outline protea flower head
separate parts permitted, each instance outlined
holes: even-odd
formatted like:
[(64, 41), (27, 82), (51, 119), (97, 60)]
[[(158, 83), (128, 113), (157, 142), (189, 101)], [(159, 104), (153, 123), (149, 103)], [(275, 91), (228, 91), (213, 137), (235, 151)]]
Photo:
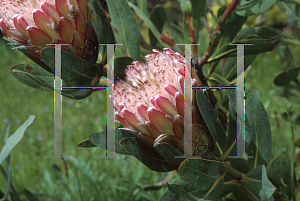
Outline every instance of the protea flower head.
[(150, 146), (154, 145), (161, 142), (167, 142), (171, 144), (182, 152), (184, 152), (184, 129), (188, 129), (188, 133), (192, 135), (192, 140), (188, 143), (192, 148), (193, 152), (188, 155), (201, 155), (211, 148), (211, 136), (204, 122), (196, 105), (192, 105), (192, 121), (189, 128), (184, 128), (184, 100), (185, 58), (180, 53), (176, 53), (169, 48), (165, 48), (163, 53), (157, 50), (153, 50), (154, 54), (146, 55), (147, 65), (141, 62), (136, 61), (129, 65), (126, 71), (126, 80), (117, 82), (114, 86), (113, 94), (114, 100), (111, 99), (112, 104), (114, 105), (116, 118), (126, 128), (130, 130), (143, 141)]
[(98, 40), (91, 23), (91, 12), (85, 0), (4, 0), (0, 0), (0, 24), (3, 34), (5, 35), (12, 45), (14, 45), (18, 48), (26, 48), (30, 54), (38, 58), (41, 58), (39, 53), (42, 48), (46, 47), (46, 43), (71, 44), (69, 45), (63, 45), (62, 49), (80, 57), (84, 58), (89, 61), (93, 61), (96, 60)]

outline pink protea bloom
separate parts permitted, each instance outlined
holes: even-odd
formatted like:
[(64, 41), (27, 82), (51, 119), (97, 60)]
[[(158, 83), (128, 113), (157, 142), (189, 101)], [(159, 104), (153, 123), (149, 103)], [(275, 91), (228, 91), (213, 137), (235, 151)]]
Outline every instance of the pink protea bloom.
[(26, 48), (30, 54), (38, 58), (41, 58), (39, 53), (42, 48), (46, 47), (46, 43), (71, 44), (69, 45), (63, 45), (62, 49), (90, 61), (95, 59), (95, 53), (97, 56), (97, 44), (98, 40), (91, 23), (91, 12), (85, 0), (4, 0), (0, 0), (0, 26), (4, 35), (5, 35), (12, 45), (14, 45), (18, 48)]
[[(184, 152), (184, 145), (183, 141), (184, 137), (184, 92), (185, 60), (184, 56), (179, 53), (176, 53), (169, 48), (165, 48), (163, 53), (157, 50), (153, 50), (154, 54), (146, 55), (147, 65), (138, 61), (133, 62), (126, 71), (126, 81), (118, 81), (114, 86), (113, 92), (115, 113), (116, 117), (121, 124), (139, 137), (143, 141), (150, 146), (154, 145), (161, 142), (167, 142), (171, 144), (182, 152)], [(206, 127), (196, 106), (193, 106), (192, 113), (193, 119), (188, 132), (192, 132), (192, 142), (190, 142), (193, 152), (187, 154), (194, 155), (201, 155), (209, 149), (209, 144), (211, 136)]]

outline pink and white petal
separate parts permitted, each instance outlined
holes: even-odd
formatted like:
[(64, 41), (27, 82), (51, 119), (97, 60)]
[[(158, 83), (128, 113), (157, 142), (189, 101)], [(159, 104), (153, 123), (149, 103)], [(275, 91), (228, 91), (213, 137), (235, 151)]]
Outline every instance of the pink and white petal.
[(156, 109), (152, 107), (150, 107), (147, 111), (149, 119), (152, 124), (156, 129), (156, 130), (162, 134), (168, 133), (168, 132), (172, 131), (173, 123), (171, 119), (167, 117), (166, 117), (165, 113), (161, 112), (161, 111)]
[(158, 96), (155, 96), (154, 101), (155, 99), (156, 104), (159, 108), (160, 109), (165, 113), (168, 115), (170, 115), (173, 119), (177, 114), (178, 116), (178, 114), (177, 110), (172, 102), (167, 98), (160, 95), (156, 95)]

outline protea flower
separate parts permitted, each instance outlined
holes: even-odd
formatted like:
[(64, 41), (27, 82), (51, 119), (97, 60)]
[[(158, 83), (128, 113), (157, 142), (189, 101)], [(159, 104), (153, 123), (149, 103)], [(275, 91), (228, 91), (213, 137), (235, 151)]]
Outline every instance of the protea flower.
[[(180, 53), (176, 53), (169, 48), (165, 48), (163, 53), (157, 50), (153, 50), (155, 54), (146, 55), (147, 65), (141, 62), (136, 61), (129, 65), (126, 71), (126, 80), (117, 82), (114, 86), (113, 94), (114, 100), (111, 99), (112, 104), (114, 105), (116, 118), (125, 128), (130, 130), (149, 146), (153, 146), (158, 143), (163, 142), (167, 142), (171, 144), (182, 152), (184, 152), (184, 121), (184, 85), (185, 73), (184, 69), (185, 63), (185, 59)], [(196, 105), (192, 105), (192, 124), (187, 128), (189, 134), (192, 134), (192, 141), (187, 143), (192, 146), (192, 152), (188, 155), (201, 155), (211, 148), (211, 136), (204, 122)]]
[(12, 45), (14, 45), (18, 48), (26, 48), (30, 54), (40, 59), (40, 50), (45, 47), (47, 43), (71, 44), (69, 45), (63, 45), (62, 49), (91, 62), (95, 61), (97, 54), (97, 45), (98, 40), (91, 23), (91, 13), (87, 4), (84, 0), (11, 0), (1, 0), (0, 3), (0, 24), (3, 34), (5, 35)]

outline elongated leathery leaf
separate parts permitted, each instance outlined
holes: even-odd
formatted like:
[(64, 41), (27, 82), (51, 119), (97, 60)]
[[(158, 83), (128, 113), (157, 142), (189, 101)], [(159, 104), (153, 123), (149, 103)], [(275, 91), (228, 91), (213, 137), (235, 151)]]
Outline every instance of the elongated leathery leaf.
[[(67, 52), (62, 50), (61, 53), (61, 69), (62, 79), (67, 86), (77, 86), (75, 87), (81, 86), (85, 87), (90, 86), (93, 80), (99, 72), (100, 70), (98, 66), (94, 65), (83, 59)], [(53, 70), (55, 67), (55, 48), (51, 47), (47, 47), (47, 48), (42, 49), (41, 55), (42, 57), (51, 67)]]
[(195, 159), (190, 158), (192, 159), (186, 159), (180, 166), (178, 171), (180, 176), (187, 182), (192, 185), (201, 190), (208, 190), (213, 184), (217, 179), (219, 174), (220, 169), (223, 163), (222, 162), (203, 159), (199, 158)]
[(250, 172), (243, 176), (243, 177), (240, 182), (241, 182), (243, 187), (252, 193), (256, 196), (264, 200), (269, 200), (272, 195), (276, 189), (276, 187), (268, 180), (266, 170), (264, 165), (261, 165), (250, 171)]
[(298, 75), (300, 71), (300, 67), (294, 67), (290, 68), (278, 74), (274, 79), (274, 81), (275, 85), (279, 86), (283, 86), (289, 84), (293, 79), (297, 78)]
[(112, 22), (113, 30), (115, 34), (117, 44), (124, 44), (119, 46), (122, 51), (123, 55), (115, 55), (119, 57), (122, 56), (127, 56), (132, 58), (136, 61), (140, 60), (139, 59), (140, 51), (140, 40), (139, 31), (137, 25), (136, 20), (129, 6), (127, 1), (123, 0), (106, 0), (109, 10)]
[(77, 146), (78, 147), (90, 148), (91, 147), (96, 147), (96, 145), (92, 143), (89, 139), (85, 139), (87, 140), (84, 140), (78, 143)]
[(177, 149), (168, 143), (160, 143), (155, 146), (161, 153), (166, 160), (170, 163), (174, 165), (180, 165), (184, 158), (176, 158), (176, 156), (183, 156), (183, 154)]
[(136, 6), (133, 3), (129, 2), (128, 1), (129, 6), (133, 8), (136, 13), (148, 26), (151, 31), (154, 35), (157, 40), (157, 41), (161, 43), (160, 36), (161, 35), (160, 32), (149, 18)]
[(260, 99), (258, 90), (253, 90), (248, 95), (246, 101), (246, 113), (249, 124), (251, 136), (251, 141), (249, 146), (247, 152), (249, 156), (254, 156), (254, 158), (248, 160), (250, 166), (249, 169), (252, 169), (260, 165), (264, 164), (266, 165), (269, 160), (271, 155), (272, 145), (271, 132), (269, 120), (265, 109)]
[(139, 140), (138, 138), (134, 137), (127, 137), (129, 138), (124, 138), (120, 143), (121, 147), (123, 148), (132, 155), (134, 156), (145, 165), (152, 170), (159, 172), (166, 172), (174, 170), (178, 168), (178, 165), (173, 165), (168, 162), (161, 156), (156, 152), (154, 148), (151, 148), (146, 145)]
[[(115, 148), (115, 150), (108, 150), (111, 151), (115, 151), (116, 153), (125, 154), (130, 154), (124, 150), (120, 145), (120, 141), (127, 137), (134, 137), (136, 136), (129, 131), (121, 129), (118, 129), (114, 131), (107, 131), (109, 132), (104, 131), (97, 133), (91, 134), (89, 138), (89, 141), (93, 144), (101, 148), (106, 150), (107, 148), (107, 143), (111, 143), (114, 144)], [(107, 141), (107, 135), (114, 135), (115, 139), (114, 137), (115, 141), (113, 142)], [(87, 143), (89, 142), (84, 142), (84, 141), (82, 142)], [(79, 144), (78, 144), (79, 146), (81, 145)]]
[(99, 1), (97, 0), (90, 0), (91, 9), (95, 12), (94, 13), (92, 20), (93, 26), (96, 33), (98, 37), (98, 42), (100, 43), (99, 52), (102, 58), (100, 58), (103, 65), (106, 63), (106, 53), (107, 49), (106, 45), (100, 45), (103, 44), (115, 44), (115, 39), (111, 25), (109, 20), (106, 14)]
[(205, 11), (206, 7), (206, 1), (192, 0), (191, 0), (192, 8), (192, 13), (191, 13), (194, 20), (193, 19), (194, 24), (195, 40), (197, 44), (198, 42), (198, 34), (200, 30), (201, 23), (200, 21), (201, 13), (202, 15)]
[(34, 114), (33, 116), (32, 114), (14, 133), (14, 134), (9, 137), (6, 141), (6, 142), (0, 153), (0, 166), (1, 164), (9, 154), (12, 149), (18, 144), (23, 137), (26, 130), (32, 123), (35, 118)]
[(197, 102), (200, 112), (203, 117), (204, 120), (207, 125), (212, 136), (214, 140), (214, 142), (217, 141), (217, 136), (215, 126), (216, 122), (215, 121), (216, 118), (215, 118), (213, 109), (210, 103), (201, 90), (197, 90), (197, 95), (196, 93), (197, 98)]
[(11, 74), (16, 78), (23, 83), (28, 85), (34, 88), (44, 91), (49, 91), (49, 92), (53, 91), (54, 87), (53, 83), (54, 75), (53, 73), (47, 71), (38, 65), (36, 64), (19, 64), (12, 66), (10, 69)]
[(290, 197), (292, 193), (291, 185), (291, 169), (290, 164), (291, 166), (291, 161), (288, 157), (283, 155), (278, 155), (280, 156), (275, 157), (269, 164), (267, 168), (268, 176), (268, 177), (273, 184), (277, 187), (280, 192), (283, 192), (283, 194), (287, 195)]
[(236, 11), (237, 14), (243, 16), (249, 16), (261, 13), (271, 7), (276, 0), (242, 0), (240, 4), (237, 6)]
[[(280, 46), (283, 40), (283, 36), (282, 35), (278, 35), (270, 38), (262, 38), (258, 36), (254, 36), (250, 38), (241, 39), (241, 40), (234, 42), (234, 44), (254, 44), (252, 45), (245, 45), (244, 47), (245, 51), (245, 55), (257, 54), (273, 50)], [(228, 57), (236, 57), (237, 53), (237, 47), (238, 46), (234, 45), (225, 44), (222, 46), (216, 51), (213, 54), (208, 60), (208, 62), (211, 62), (221, 58)]]
[(269, 38), (274, 37), (279, 35), (283, 35), (283, 40), (282, 45), (300, 45), (300, 43), (299, 41), (294, 39), (291, 37), (286, 35), (279, 31), (275, 29), (263, 27), (248, 27), (241, 29), (241, 30), (238, 34), (238, 35), (241, 39), (250, 37), (254, 36), (258, 36), (262, 38)]
[[(150, 13), (150, 19), (155, 26), (156, 26), (158, 31), (161, 33), (163, 29), (163, 27), (165, 23), (167, 18), (166, 17), (166, 12), (164, 8), (160, 5), (158, 5), (154, 7)], [(150, 28), (149, 30), (149, 35), (150, 39), (151, 47), (156, 47), (156, 45), (158, 42), (155, 35), (152, 32)]]
[(168, 190), (163, 194), (159, 200), (160, 201), (164, 201), (177, 200), (181, 201), (192, 200), (217, 200), (222, 197), (233, 191), (238, 189), (240, 186), (239, 184), (225, 183), (224, 182), (224, 176), (218, 176), (218, 178), (212, 187), (208, 190), (200, 190), (183, 180), (181, 180), (174, 184), (168, 184)]

